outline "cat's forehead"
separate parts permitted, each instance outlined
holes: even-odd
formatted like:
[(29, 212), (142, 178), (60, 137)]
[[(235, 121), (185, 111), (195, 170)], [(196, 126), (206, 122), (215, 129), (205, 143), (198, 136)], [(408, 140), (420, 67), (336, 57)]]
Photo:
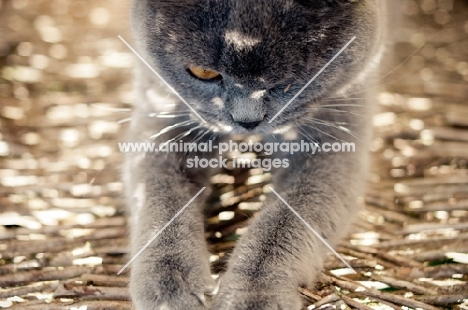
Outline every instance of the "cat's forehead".
[(154, 18), (147, 21), (149, 28), (155, 36), (154, 46), (171, 55), (172, 60), (177, 59), (177, 66), (193, 64), (215, 70), (242, 81), (248, 79), (258, 81), (263, 79), (268, 84), (283, 83), (293, 76), (297, 79), (302, 75), (307, 76), (307, 70), (317, 58), (336, 45), (341, 44), (342, 32), (356, 27), (353, 9), (347, 5), (334, 5), (338, 3), (357, 3), (347, 0), (146, 0), (151, 2), (155, 13)]
[(241, 51), (252, 48), (258, 45), (263, 39), (259, 36), (254, 36), (249, 33), (242, 32), (234, 29), (229, 29), (224, 32), (224, 37), (223, 35), (224, 40), (228, 45), (232, 45), (235, 49)]

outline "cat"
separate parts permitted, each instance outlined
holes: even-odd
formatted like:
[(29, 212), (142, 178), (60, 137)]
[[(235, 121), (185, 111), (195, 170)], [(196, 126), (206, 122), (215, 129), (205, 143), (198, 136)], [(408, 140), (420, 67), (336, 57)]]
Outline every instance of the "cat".
[[(375, 91), (384, 30), (384, 0), (133, 0), (132, 25), (136, 50), (156, 72), (151, 71), (143, 62), (136, 63), (134, 83), (136, 102), (127, 140), (131, 142), (178, 141), (228, 141), (232, 135), (259, 134), (267, 141), (310, 141), (317, 143), (344, 141), (356, 143), (356, 151), (347, 153), (273, 154), (272, 158), (288, 159), (289, 167), (273, 169), (272, 188), (312, 227), (333, 247), (347, 231), (358, 210), (358, 197), (362, 196), (369, 158), (367, 152), (370, 137)], [(302, 309), (298, 287), (312, 287), (328, 249), (276, 195), (269, 195), (262, 210), (239, 241), (230, 257), (227, 269), (217, 284), (211, 277), (207, 247), (204, 237), (203, 199), (209, 194), (210, 179), (219, 169), (186, 168), (185, 161), (196, 156), (217, 157), (217, 153), (145, 153), (128, 155), (125, 160), (124, 179), (131, 217), (131, 256), (137, 256), (131, 267), (130, 292), (136, 309), (208, 309), (221, 310)], [(167, 86), (154, 72), (159, 74), (186, 102), (188, 106), (178, 97), (167, 95)], [(324, 67), (323, 72), (288, 105), (289, 101)], [(159, 234), (142, 253), (138, 253), (159, 230)], [(173, 218), (190, 200), (190, 205), (178, 216)], [(335, 56), (334, 61), (325, 66)]]

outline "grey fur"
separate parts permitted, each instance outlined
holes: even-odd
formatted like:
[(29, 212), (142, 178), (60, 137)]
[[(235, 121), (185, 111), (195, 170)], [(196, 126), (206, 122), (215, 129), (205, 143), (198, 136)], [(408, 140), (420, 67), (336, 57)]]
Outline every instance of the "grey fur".
[[(224, 140), (235, 134), (250, 133), (236, 122), (263, 121), (253, 132), (265, 135), (265, 140), (278, 130), (289, 131), (288, 135), (276, 134), (274, 139), (281, 141), (295, 133), (297, 138), (333, 142), (337, 139), (356, 143), (357, 152), (331, 155), (323, 154), (290, 156), (291, 167), (274, 171), (274, 187), (330, 244), (335, 245), (345, 233), (358, 210), (357, 199), (362, 194), (368, 159), (367, 148), (371, 130), (372, 103), (383, 21), (381, 0), (134, 0), (133, 29), (138, 51), (196, 110), (208, 123), (203, 125), (196, 116), (176, 114), (172, 119), (150, 117), (167, 108), (164, 85), (140, 62), (136, 68), (135, 89), (137, 99), (128, 140), (132, 142), (154, 142), (148, 138), (174, 124), (181, 125), (158, 137), (158, 141), (207, 139)], [(232, 254), (227, 272), (221, 277), (219, 291), (210, 306), (204, 294), (214, 291), (215, 284), (211, 277), (203, 229), (202, 196), (198, 199), (162, 233), (132, 265), (130, 292), (137, 309), (256, 309), (301, 309), (297, 286), (312, 286), (315, 276), (320, 269), (327, 249), (280, 200), (271, 194), (260, 215), (253, 223)], [(218, 171), (207, 169), (185, 169), (185, 159), (201, 154), (159, 154), (150, 153), (127, 156), (124, 175), (129, 206), (132, 214), (131, 251), (133, 255), (162, 227), (204, 186), (209, 186), (209, 178)], [(272, 123), (267, 123), (354, 35), (357, 40)], [(185, 71), (192, 64), (215, 70), (223, 75), (222, 81), (205, 82), (198, 80)], [(176, 112), (188, 110), (183, 104), (176, 100)], [(222, 130), (230, 126), (233, 130), (229, 133)], [(351, 133), (344, 131), (338, 125), (347, 127)], [(363, 100), (348, 97), (368, 98)]]

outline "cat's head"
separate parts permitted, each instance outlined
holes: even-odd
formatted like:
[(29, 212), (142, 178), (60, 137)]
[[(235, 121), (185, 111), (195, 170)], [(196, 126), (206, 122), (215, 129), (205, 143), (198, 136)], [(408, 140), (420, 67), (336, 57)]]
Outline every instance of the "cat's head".
[[(133, 29), (140, 49), (156, 69), (199, 114), (208, 123), (236, 133), (253, 132), (273, 132), (297, 123), (303, 118), (307, 107), (317, 103), (319, 99), (332, 95), (356, 78), (374, 52), (378, 36), (379, 23), (378, 0), (134, 0)], [(268, 123), (355, 35), (357, 39), (323, 71), (273, 122)]]

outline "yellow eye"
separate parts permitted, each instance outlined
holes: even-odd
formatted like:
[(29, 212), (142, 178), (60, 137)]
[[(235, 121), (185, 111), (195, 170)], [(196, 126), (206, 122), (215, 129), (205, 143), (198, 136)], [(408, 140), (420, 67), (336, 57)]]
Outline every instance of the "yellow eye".
[(190, 65), (189, 67), (189, 71), (194, 75), (199, 78), (203, 80), (211, 80), (217, 78), (221, 76), (217, 71), (209, 70), (210, 69), (205, 69), (201, 67), (193, 65)]

